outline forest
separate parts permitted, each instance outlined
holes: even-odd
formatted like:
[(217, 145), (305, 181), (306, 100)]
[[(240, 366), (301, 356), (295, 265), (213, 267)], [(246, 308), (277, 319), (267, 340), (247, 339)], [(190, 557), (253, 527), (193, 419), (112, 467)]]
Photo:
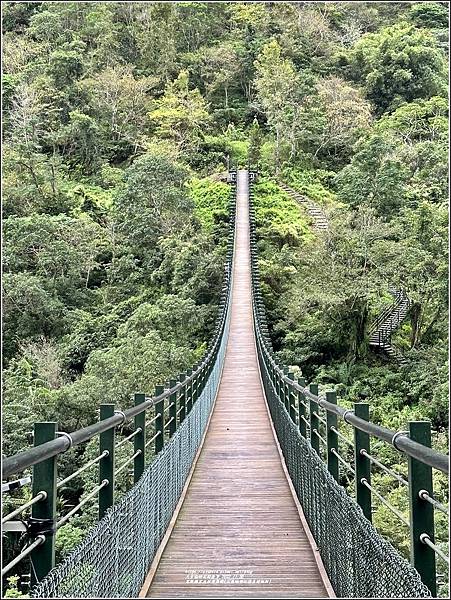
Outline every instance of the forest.
[[(371, 406), (371, 421), (400, 431), (409, 420), (431, 420), (434, 449), (447, 452), (448, 400), (448, 7), (446, 2), (173, 2), (4, 2), (3, 11), (3, 455), (11, 455), (30, 446), (34, 421), (57, 421), (61, 431), (71, 431), (94, 422), (104, 399), (127, 408), (135, 391), (148, 392), (200, 358), (214, 329), (227, 242), (229, 189), (223, 177), (228, 165), (259, 167), (255, 195), (260, 272), (271, 337), (278, 357), (321, 388), (336, 388), (339, 402), (348, 407), (364, 398)], [(369, 326), (392, 301), (391, 289), (403, 289), (411, 301), (409, 313), (392, 338), (402, 363), (369, 344)], [(96, 513), (93, 505), (57, 532), (57, 551), (60, 558), (78, 543)], [(281, 188), (282, 182), (321, 206), (330, 226), (323, 237), (314, 232), (310, 215)], [(374, 522), (407, 556), (408, 540), (382, 503), (376, 510)], [(379, 485), (401, 512), (407, 511), (407, 498), (391, 479), (379, 474)], [(95, 450), (91, 443), (62, 457), (61, 477)], [(84, 494), (89, 481), (80, 475), (63, 493), (68, 507)], [(387, 448), (383, 457), (398, 473), (406, 473), (406, 463), (394, 449)], [(445, 478), (437, 475), (435, 495), (445, 503), (448, 494)], [(446, 539), (446, 520), (437, 524), (438, 541)], [(20, 595), (14, 579), (7, 594)], [(123, 475), (122, 491), (132, 483)]]

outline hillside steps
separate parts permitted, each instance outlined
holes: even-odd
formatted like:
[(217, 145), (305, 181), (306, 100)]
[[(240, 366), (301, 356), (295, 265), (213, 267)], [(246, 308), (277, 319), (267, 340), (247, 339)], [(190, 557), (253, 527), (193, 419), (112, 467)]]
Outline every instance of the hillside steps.
[(278, 185), (296, 201), (303, 206), (304, 206), (308, 214), (312, 218), (313, 224), (313, 229), (317, 231), (323, 231), (328, 230), (329, 226), (326, 215), (320, 206), (311, 200), (285, 184), (279, 180)]
[[(407, 363), (401, 352), (394, 347), (391, 342), (391, 336), (407, 316), (410, 308), (411, 302), (403, 290), (390, 289), (390, 292), (394, 298), (393, 304), (383, 310), (370, 327), (370, 334), (369, 345), (378, 348), (402, 365)], [(313, 229), (319, 232), (328, 230), (329, 226), (326, 215), (320, 206), (279, 180), (278, 185), (297, 202), (306, 208), (307, 212), (313, 221)]]
[(370, 328), (369, 335), (369, 346), (378, 347), (388, 355), (396, 360), (402, 365), (408, 363), (403, 356), (391, 343), (391, 337), (394, 332), (407, 317), (411, 305), (411, 301), (403, 290), (390, 290), (394, 298), (393, 304), (385, 309), (374, 322)]

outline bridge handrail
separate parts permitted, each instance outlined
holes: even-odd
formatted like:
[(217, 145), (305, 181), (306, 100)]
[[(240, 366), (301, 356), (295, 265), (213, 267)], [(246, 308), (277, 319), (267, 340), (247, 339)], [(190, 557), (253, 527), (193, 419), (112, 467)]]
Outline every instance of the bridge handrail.
[[(219, 302), (215, 328), (201, 361), (176, 378), (166, 381), (165, 385), (156, 386), (154, 396), (134, 393), (134, 407), (116, 411), (114, 404), (101, 404), (99, 421), (70, 433), (56, 430), (56, 422), (35, 423), (34, 446), (2, 460), (2, 479), (33, 466), (32, 487), (33, 502), (26, 503), (2, 519), (3, 532), (24, 531), (32, 542), (19, 555), (2, 568), (2, 577), (24, 558), (32, 553), (32, 585), (43, 579), (54, 566), (55, 556), (54, 533), (88, 501), (98, 494), (99, 504), (99, 521), (114, 504), (115, 477), (128, 465), (132, 465), (134, 482), (138, 482), (145, 472), (147, 449), (152, 442), (155, 446), (149, 449), (153, 456), (157, 456), (197, 405), (196, 401), (210, 385), (211, 378), (217, 383), (217, 361), (223, 359), (222, 350), (230, 314), (232, 273), (235, 238), (236, 186), (232, 181), (229, 205), (229, 234), (226, 240), (226, 254), (224, 264), (224, 277)], [(99, 436), (100, 454), (62, 481), (68, 481), (91, 465), (98, 464), (100, 484), (90, 491), (72, 510), (57, 521), (56, 495), (63, 482), (57, 482), (57, 457), (72, 448)], [(115, 448), (122, 446), (127, 441), (131, 441), (135, 452), (115, 471), (114, 464)], [(115, 429), (130, 420), (133, 433), (123, 438), (119, 443), (115, 443)], [(32, 517), (23, 521), (12, 521), (12, 517), (32, 506)], [(151, 424), (155, 434), (146, 443), (146, 429)], [(155, 416), (146, 422), (145, 411), (154, 408)]]
[(104, 432), (125, 422), (160, 403), (173, 394), (185, 387), (199, 375), (214, 355), (214, 350), (223, 334), (217, 334), (213, 341), (213, 348), (200, 364), (198, 368), (182, 382), (178, 383), (157, 396), (147, 398), (144, 402), (123, 411), (119, 411), (113, 416), (40, 445), (18, 453), (3, 460), (2, 469), (2, 477), (4, 478), (21, 471), (42, 461), (66, 452), (69, 448), (87, 441)]
[(341, 406), (337, 404), (333, 404), (326, 400), (324, 396), (316, 395), (311, 392), (308, 387), (304, 387), (300, 385), (295, 381), (286, 376), (282, 368), (275, 361), (263, 343), (263, 347), (266, 352), (271, 365), (276, 369), (280, 376), (281, 381), (315, 402), (327, 411), (332, 413), (343, 419), (347, 423), (361, 431), (369, 434), (391, 445), (403, 453), (447, 474), (449, 473), (449, 457), (409, 438), (407, 432), (399, 431), (398, 432), (365, 420), (355, 415), (354, 411)]
[[(410, 531), (411, 562), (420, 575), (423, 582), (435, 597), (436, 585), (435, 554), (446, 562), (450, 561), (434, 543), (434, 508), (443, 507), (433, 496), (432, 468), (448, 475), (449, 471), (449, 457), (430, 448), (431, 423), (424, 421), (409, 422), (409, 431), (394, 431), (371, 422), (369, 418), (369, 404), (356, 403), (353, 410), (337, 404), (335, 390), (319, 395), (317, 384), (306, 385), (305, 379), (301, 377), (296, 381), (289, 368), (277, 361), (269, 334), (260, 282), (256, 244), (257, 240), (252, 186), (250, 181), (249, 190), (250, 239), (253, 313), (257, 349), (262, 377), (276, 419), (291, 421), (301, 439), (306, 440), (310, 447), (327, 465), (327, 470), (338, 483), (340, 476), (340, 464), (353, 473), (356, 491), (356, 500), (368, 522), (372, 520), (372, 493), (408, 526)], [(379, 462), (369, 453), (371, 436), (390, 445), (407, 457), (409, 469), (407, 487), (409, 498), (409, 522), (371, 484), (371, 464)], [(354, 468), (339, 453), (339, 442), (340, 438), (352, 446), (354, 455)], [(353, 427), (354, 443), (338, 431), (339, 419)], [(287, 461), (291, 461), (293, 449), (288, 447)], [(321, 407), (325, 412), (325, 419), (318, 413)], [(279, 439), (283, 450), (284, 440)], [(288, 429), (281, 425), (283, 432)], [(298, 472), (296, 465), (294, 475)]]

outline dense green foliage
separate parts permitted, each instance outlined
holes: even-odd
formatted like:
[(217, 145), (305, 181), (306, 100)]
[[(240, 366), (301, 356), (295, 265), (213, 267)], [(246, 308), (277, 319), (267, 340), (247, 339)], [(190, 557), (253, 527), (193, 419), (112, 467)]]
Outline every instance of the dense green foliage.
[(349, 74), (355, 80), (363, 83), (368, 98), (373, 101), (379, 111), (395, 108), (403, 103), (420, 98), (428, 98), (440, 92), (445, 93), (443, 75), (445, 68), (443, 54), (435, 46), (433, 33), (405, 22), (401, 22), (364, 37), (356, 43), (346, 59), (349, 63)]
[[(3, 7), (4, 421), (4, 454), (14, 453), (28, 445), (33, 421), (57, 419), (60, 430), (71, 430), (96, 420), (98, 405), (106, 398), (124, 408), (135, 390), (146, 391), (192, 364), (202, 353), (213, 326), (222, 273), (227, 215), (227, 185), (218, 180), (228, 156), (238, 164), (259, 163), (262, 176), (256, 187), (256, 207), (263, 288), (275, 350), (286, 364), (299, 366), (307, 378), (338, 389), (340, 403), (351, 403), (364, 395), (370, 403), (372, 420), (398, 430), (410, 419), (432, 419), (435, 447), (446, 449), (447, 403), (447, 157), (448, 104), (446, 93), (447, 8), (443, 2), (278, 3), (6, 2)], [(389, 288), (404, 288), (414, 303), (393, 341), (408, 361), (405, 368), (368, 346), (368, 325), (391, 300)], [(276, 185), (278, 177), (323, 207), (329, 218), (330, 231), (321, 237), (312, 233), (310, 217)], [(92, 505), (57, 534), (59, 557), (74, 545), (94, 514)], [(405, 537), (382, 504), (374, 517), (378, 526), (405, 550)], [(93, 443), (85, 449), (67, 454), (61, 461), (62, 477), (96, 451)], [(87, 475), (62, 493), (63, 501), (73, 503), (92, 485)], [(406, 510), (405, 497), (382, 476), (377, 482), (401, 510)], [(386, 462), (403, 471), (397, 454), (387, 449)], [(436, 495), (444, 500), (446, 485), (438, 478)]]

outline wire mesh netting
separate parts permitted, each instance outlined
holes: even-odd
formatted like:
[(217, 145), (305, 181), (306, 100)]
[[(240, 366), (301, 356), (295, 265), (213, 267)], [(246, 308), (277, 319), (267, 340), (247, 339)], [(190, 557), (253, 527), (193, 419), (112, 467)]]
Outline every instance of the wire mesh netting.
[(334, 590), (338, 597), (359, 598), (418, 598), (431, 596), (429, 589), (423, 584), (418, 573), (395, 549), (388, 541), (381, 537), (373, 526), (365, 517), (361, 509), (329, 473), (324, 463), (313, 449), (308, 440), (303, 437), (276, 394), (262, 360), (261, 363), (262, 376), (272, 418), (290, 476)]
[(90, 530), (85, 539), (32, 590), (31, 596), (35, 598), (119, 598), (137, 597), (149, 568), (174, 512), (201, 441), (218, 387), (227, 343), (230, 314), (229, 308), (221, 344), (214, 367), (204, 389), (186, 418), (134, 487), (117, 504), (110, 508), (102, 520)]

